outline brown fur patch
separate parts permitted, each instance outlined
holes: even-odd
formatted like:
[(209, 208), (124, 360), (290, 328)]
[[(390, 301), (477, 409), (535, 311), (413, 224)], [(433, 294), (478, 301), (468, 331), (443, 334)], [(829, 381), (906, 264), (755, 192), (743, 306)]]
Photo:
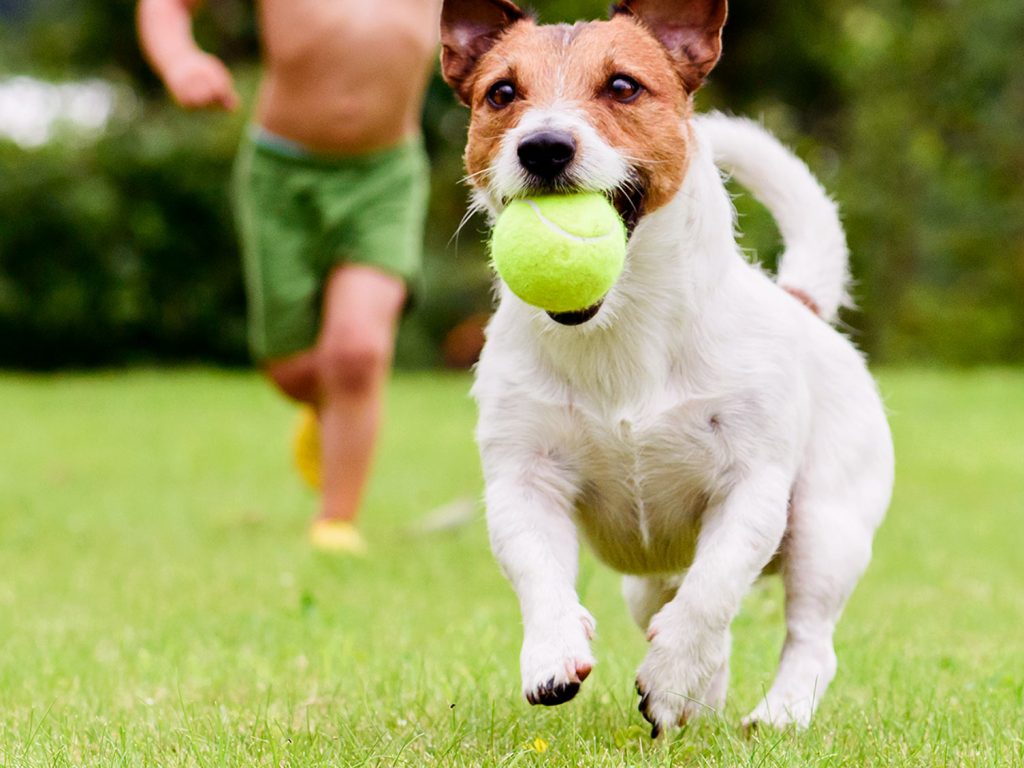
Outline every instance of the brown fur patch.
[[(559, 103), (582, 111), (602, 138), (627, 158), (647, 189), (643, 207), (647, 213), (667, 203), (677, 192), (687, 169), (690, 133), (683, 123), (691, 115), (691, 103), (667, 51), (640, 22), (630, 16), (620, 15), (606, 21), (541, 27), (526, 19), (511, 25), (479, 62), (467, 90), (472, 111), (465, 161), (470, 175), (484, 172), (495, 161), (503, 135), (517, 124), (527, 109)], [(639, 82), (644, 90), (631, 104), (617, 103), (606, 90), (609, 79), (615, 74), (626, 74)], [(509, 80), (516, 86), (517, 98), (504, 109), (495, 109), (487, 103), (486, 92), (499, 80)]]
[(688, 0), (684, 4), (674, 0), (623, 0), (613, 6), (612, 12), (616, 14), (628, 14), (637, 17), (665, 47), (673, 58), (679, 75), (691, 93), (698, 89), (719, 58), (721, 51), (721, 32), (727, 16), (727, 0)]
[(464, 103), (468, 103), (469, 81), (481, 56), (489, 50), (507, 27), (526, 16), (511, 0), (447, 0), (442, 6), (441, 27), (441, 63), (443, 76)]

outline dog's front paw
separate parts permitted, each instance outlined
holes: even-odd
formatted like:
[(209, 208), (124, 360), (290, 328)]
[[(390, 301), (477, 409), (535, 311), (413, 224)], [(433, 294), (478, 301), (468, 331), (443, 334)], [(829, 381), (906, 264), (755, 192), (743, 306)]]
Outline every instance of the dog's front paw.
[(527, 627), (521, 654), (521, 667), (524, 695), (528, 702), (535, 705), (555, 706), (571, 700), (578, 692), (581, 684), (589, 674), (595, 663), (589, 646), (594, 630), (594, 620), (586, 610), (580, 607), (578, 611), (543, 624), (536, 624)]
[(657, 615), (652, 621), (649, 633), (651, 646), (637, 674), (636, 686), (640, 699), (638, 710), (652, 724), (652, 738), (675, 727), (684, 726), (687, 722), (713, 707), (704, 701), (715, 674), (725, 663), (729, 645), (727, 633), (688, 633), (663, 621), (659, 624)]

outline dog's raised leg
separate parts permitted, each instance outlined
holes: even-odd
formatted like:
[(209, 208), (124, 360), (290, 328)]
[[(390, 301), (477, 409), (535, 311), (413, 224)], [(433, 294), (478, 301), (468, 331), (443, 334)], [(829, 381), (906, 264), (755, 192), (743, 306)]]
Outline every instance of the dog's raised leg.
[(765, 697), (743, 722), (745, 727), (763, 724), (781, 728), (790, 725), (806, 728), (835, 674), (837, 664), (833, 646), (833, 631), (846, 601), (870, 560), (873, 526), (868, 526), (856, 509), (837, 503), (834, 490), (830, 498), (825, 494), (817, 498), (796, 497), (783, 555), (783, 577), (785, 586), (787, 634), (775, 680)]
[(686, 722), (711, 704), (702, 699), (709, 693), (721, 692), (721, 685), (711, 685), (717, 673), (726, 675), (729, 646), (729, 627), (746, 592), (777, 549), (785, 530), (790, 489), (785, 472), (768, 466), (739, 481), (724, 501), (706, 511), (694, 561), (673, 598), (651, 620), (647, 631), (651, 646), (637, 674), (637, 688), (641, 698), (639, 709), (652, 725), (652, 735)]
[(571, 700), (595, 664), (589, 642), (594, 632), (594, 620), (579, 602), (575, 589), (578, 561), (578, 540), (571, 514), (573, 489), (554, 467), (539, 461), (532, 462), (528, 469), (518, 466), (486, 467), (488, 478), (486, 497), (488, 524), (493, 552), (519, 598), (524, 624), (524, 639), (521, 654), (521, 670), (524, 695), (531, 704), (556, 705)]
[[(651, 619), (676, 593), (683, 577), (639, 576), (625, 575), (623, 579), (622, 588), (624, 598), (631, 615), (642, 631), (647, 632)], [(724, 662), (714, 674), (701, 700), (708, 712), (721, 713), (727, 697), (729, 677), (729, 651), (727, 647)]]

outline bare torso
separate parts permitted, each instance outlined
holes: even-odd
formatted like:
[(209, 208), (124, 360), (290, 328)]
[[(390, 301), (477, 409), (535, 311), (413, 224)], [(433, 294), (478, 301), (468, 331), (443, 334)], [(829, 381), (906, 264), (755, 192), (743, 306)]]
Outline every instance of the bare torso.
[(440, 0), (387, 0), (372, 2), (349, 0), (260, 0), (259, 13), (265, 70), (256, 110), (256, 120), (266, 129), (315, 150), (336, 153), (359, 153), (391, 146), (418, 132), (424, 89), (436, 55)]

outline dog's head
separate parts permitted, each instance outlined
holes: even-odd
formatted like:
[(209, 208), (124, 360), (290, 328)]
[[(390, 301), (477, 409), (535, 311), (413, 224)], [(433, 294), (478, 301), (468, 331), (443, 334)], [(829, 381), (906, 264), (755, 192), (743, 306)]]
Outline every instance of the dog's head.
[(666, 204), (679, 190), (688, 165), (691, 140), (685, 121), (691, 110), (691, 97), (719, 58), (727, 0), (622, 0), (613, 7), (610, 20), (563, 25), (540, 26), (509, 0), (444, 0), (441, 25), (443, 76), (472, 112), (465, 158), (468, 177), (478, 197), (496, 213), (510, 200), (538, 193), (600, 191), (610, 198), (631, 231), (641, 217)]

